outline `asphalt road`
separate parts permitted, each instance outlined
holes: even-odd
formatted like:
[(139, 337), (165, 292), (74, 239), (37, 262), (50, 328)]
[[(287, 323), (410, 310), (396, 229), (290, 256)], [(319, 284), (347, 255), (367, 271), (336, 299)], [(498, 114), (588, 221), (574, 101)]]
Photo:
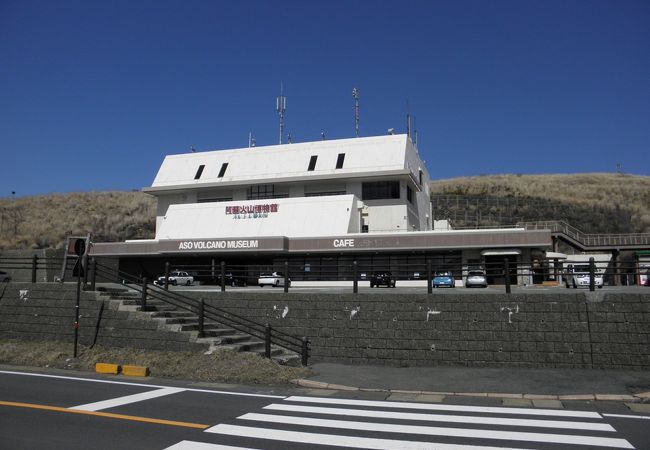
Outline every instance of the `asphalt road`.
[(587, 408), (563, 409), (523, 408), (486, 406), (477, 399), (458, 398), (448, 402), (407, 402), (385, 401), (379, 393), (327, 391), (314, 392), (296, 388), (254, 388), (197, 384), (156, 380), (141, 382), (123, 377), (102, 377), (89, 375), (75, 378), (57, 372), (29, 373), (0, 370), (0, 449), (148, 449), (199, 450), (348, 448), (457, 450), (464, 449), (526, 448), (537, 449), (650, 448), (649, 417), (629, 414), (619, 417), (614, 406), (611, 414)]

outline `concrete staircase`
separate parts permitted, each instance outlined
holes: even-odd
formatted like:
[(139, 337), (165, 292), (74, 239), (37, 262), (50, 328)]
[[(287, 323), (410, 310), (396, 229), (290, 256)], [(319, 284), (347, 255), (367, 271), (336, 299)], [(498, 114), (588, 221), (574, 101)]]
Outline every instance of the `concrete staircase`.
[[(190, 342), (209, 344), (209, 349), (207, 353), (224, 350), (255, 353), (263, 356), (265, 352), (265, 344), (263, 340), (219, 323), (204, 319), (204, 337), (198, 338), (199, 323), (197, 314), (176, 307), (159, 299), (147, 296), (147, 311), (141, 311), (141, 293), (127, 288), (104, 288), (99, 294), (108, 300), (120, 311), (128, 311), (139, 319), (146, 319), (158, 322), (158, 327), (166, 330), (185, 334)], [(293, 366), (299, 366), (301, 362), (300, 354), (272, 345), (271, 350), (271, 358), (279, 364)]]

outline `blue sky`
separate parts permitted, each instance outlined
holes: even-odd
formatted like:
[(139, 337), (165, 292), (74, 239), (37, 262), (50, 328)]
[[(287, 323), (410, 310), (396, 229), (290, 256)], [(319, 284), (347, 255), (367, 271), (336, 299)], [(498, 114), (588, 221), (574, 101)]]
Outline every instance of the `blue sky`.
[(165, 154), (243, 147), (251, 131), (259, 146), (278, 143), (278, 118), (274, 104), (282, 81), (287, 99), (286, 126), (295, 142), (318, 140), (322, 130), (329, 139), (354, 137), (353, 86), (361, 92), (360, 135), (384, 135), (389, 127), (404, 133), (407, 102), (417, 121), (419, 149), (434, 179), (485, 174), (525, 173), (615, 172), (619, 162), (624, 172), (650, 176), (650, 4), (647, 0), (387, 1), (68, 1), (0, 0), (0, 197), (79, 191), (130, 190), (150, 185)]

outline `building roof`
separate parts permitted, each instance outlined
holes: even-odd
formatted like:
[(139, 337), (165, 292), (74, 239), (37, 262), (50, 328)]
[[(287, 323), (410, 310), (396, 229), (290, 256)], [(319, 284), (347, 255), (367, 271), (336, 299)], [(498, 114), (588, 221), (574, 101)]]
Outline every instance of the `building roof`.
[[(410, 167), (407, 151), (409, 147), (416, 152), (407, 135), (388, 135), (372, 137), (322, 141), (191, 153), (166, 156), (151, 186), (142, 190), (153, 194), (168, 191), (280, 182), (383, 176), (391, 175), (416, 177), (419, 169), (426, 171), (425, 167)], [(336, 169), (340, 154), (345, 154), (342, 167)], [(308, 170), (313, 156), (316, 156), (313, 170)]]

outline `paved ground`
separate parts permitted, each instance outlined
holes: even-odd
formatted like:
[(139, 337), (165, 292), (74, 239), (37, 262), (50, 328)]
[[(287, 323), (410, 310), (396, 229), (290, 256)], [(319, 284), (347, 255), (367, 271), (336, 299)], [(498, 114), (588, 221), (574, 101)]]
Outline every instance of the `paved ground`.
[(378, 366), (361, 366), (327, 363), (312, 365), (316, 375), (308, 379), (312, 382), (337, 385), (355, 388), (400, 391), (477, 394), (475, 395), (509, 394), (513, 396), (532, 397), (537, 395), (553, 397), (594, 396), (617, 395), (623, 399), (634, 400), (634, 395), (642, 395), (635, 399), (642, 399), (645, 392), (650, 398), (650, 372), (644, 371), (573, 369), (479, 368), (465, 367), (416, 367), (402, 368)]

